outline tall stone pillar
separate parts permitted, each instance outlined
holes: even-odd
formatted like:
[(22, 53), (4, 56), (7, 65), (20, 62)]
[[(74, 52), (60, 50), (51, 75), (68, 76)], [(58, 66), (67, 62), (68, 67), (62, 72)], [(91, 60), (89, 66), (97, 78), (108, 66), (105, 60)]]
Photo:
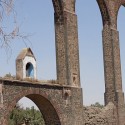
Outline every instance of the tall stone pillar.
[(109, 102), (113, 102), (116, 106), (117, 107), (118, 119), (118, 125), (123, 125), (125, 116), (124, 107), (124, 94), (122, 90), (122, 86), (121, 69), (120, 55), (119, 40), (119, 33), (116, 29), (112, 29), (109, 25), (105, 25), (102, 33), (103, 35), (103, 46), (104, 60), (104, 64), (105, 82), (105, 102), (106, 106)]
[(67, 77), (66, 66), (66, 54), (65, 54), (66, 52), (65, 47), (66, 49), (66, 44), (64, 38), (64, 31), (65, 33), (64, 28), (64, 17), (61, 15), (58, 17), (55, 12), (55, 31), (56, 47), (56, 57), (57, 73), (57, 79), (60, 84), (67, 84), (67, 79), (66, 75)]
[(120, 55), (119, 42), (118, 31), (114, 29), (111, 29), (110, 26), (106, 25), (106, 27), (105, 25), (102, 33), (103, 35), (103, 45), (104, 59), (104, 63), (105, 79), (105, 103), (108, 104), (111, 100), (114, 103), (116, 103), (117, 99), (116, 98), (116, 93), (114, 92), (122, 92), (122, 88), (121, 71)]
[[(57, 77), (58, 83), (67, 86), (63, 88), (63, 94), (65, 102), (64, 105), (65, 105), (64, 112), (63, 124), (70, 125), (82, 125), (84, 124), (83, 107), (82, 90), (80, 84), (80, 80), (79, 61), (79, 56), (78, 37), (78, 31), (77, 20), (77, 16), (75, 12), (75, 0), (61, 0), (63, 1), (57, 0), (53, 0), (55, 11), (55, 31), (56, 45), (56, 49)], [(67, 122), (68, 120), (68, 124)]]
[(66, 49), (66, 61), (67, 61), (66, 63), (68, 84), (74, 86), (80, 86), (80, 80), (79, 76), (80, 78), (79, 67), (79, 59), (78, 44), (78, 38), (77, 23), (77, 17), (75, 13), (70, 13), (72, 12), (65, 11), (64, 14), (64, 19), (65, 23), (64, 27), (65, 31), (65, 35)]
[(122, 84), (121, 67), (120, 56), (119, 37), (119, 33), (117, 30), (117, 19), (118, 11), (120, 7), (124, 2), (124, 0), (103, 0), (97, 0), (102, 15), (103, 27), (103, 33), (102, 31), (103, 38), (103, 42), (104, 60), (104, 64), (105, 82), (105, 102), (106, 106), (109, 102), (113, 102), (116, 107), (117, 111), (117, 121), (118, 121), (117, 125), (125, 125), (125, 120), (124, 122), (125, 117), (124, 98), (124, 94), (122, 88)]
[(75, 0), (67, 0), (69, 1), (64, 1), (63, 6), (64, 4), (63, 9), (62, 15), (58, 16), (58, 14), (55, 14), (55, 22), (56, 40), (56, 46), (57, 64), (57, 78), (59, 82), (66, 85), (75, 86), (80, 86), (80, 81), (79, 64), (79, 58), (78, 41), (78, 36), (77, 17), (75, 13)]

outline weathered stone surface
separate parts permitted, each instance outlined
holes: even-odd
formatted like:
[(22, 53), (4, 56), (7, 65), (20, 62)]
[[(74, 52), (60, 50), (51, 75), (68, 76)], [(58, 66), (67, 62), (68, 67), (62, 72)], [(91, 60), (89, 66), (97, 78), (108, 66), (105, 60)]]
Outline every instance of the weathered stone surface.
[(102, 108), (92, 106), (86, 107), (84, 107), (84, 115), (85, 125), (117, 125), (117, 113), (116, 108), (113, 103), (109, 103), (107, 106), (101, 109)]
[(2, 87), (3, 93), (3, 107), (0, 107), (0, 119), (1, 124), (0, 125), (7, 125), (10, 113), (16, 104), (21, 98), (25, 96), (32, 100), (34, 102), (35, 102), (38, 107), (42, 113), (45, 121), (46, 125), (52, 125), (50, 124), (57, 125), (82, 125), (83, 121), (83, 113), (82, 106), (83, 108), (82, 97), (82, 92), (81, 88), (75, 88), (67, 86), (63, 86), (51, 84), (47, 85), (47, 84), (28, 83), (19, 81), (3, 80), (2, 78), (2, 83), (3, 83)]
[[(78, 31), (77, 20), (77, 16), (75, 13), (75, 0), (65, 0), (60, 3), (62, 3), (62, 7), (59, 3), (61, 1), (55, 1), (53, 0), (55, 9), (59, 8), (60, 11), (59, 12), (55, 12), (55, 27), (56, 45), (56, 50), (57, 74), (57, 80), (62, 84), (74, 86), (80, 86), (80, 79), (79, 62), (79, 56), (78, 39)], [(60, 9), (58, 6), (57, 8), (57, 4), (60, 5)], [(59, 14), (60, 12), (60, 16)]]
[(103, 27), (102, 37), (103, 41), (104, 65), (105, 83), (105, 102), (106, 106), (109, 102), (111, 102), (116, 106), (117, 110), (117, 121), (118, 121), (117, 125), (124, 125), (125, 123), (125, 119), (124, 100), (124, 94), (122, 89), (122, 85), (121, 68), (120, 56), (119, 37), (119, 33), (117, 30), (117, 19), (118, 13), (120, 6), (125, 4), (125, 0), (97, 0), (102, 15)]

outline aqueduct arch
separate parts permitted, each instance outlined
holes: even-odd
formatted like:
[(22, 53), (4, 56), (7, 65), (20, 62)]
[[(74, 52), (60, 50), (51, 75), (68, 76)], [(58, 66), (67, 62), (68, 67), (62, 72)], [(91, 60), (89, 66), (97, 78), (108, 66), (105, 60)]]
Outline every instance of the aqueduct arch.
[(56, 124), (60, 125), (61, 123), (60, 124), (60, 119), (58, 115), (60, 115), (60, 113), (58, 105), (56, 104), (57, 103), (52, 100), (54, 99), (50, 100), (49, 100), (47, 95), (46, 94), (41, 92), (40, 94), (39, 91), (32, 92), (34, 91), (30, 89), (30, 90), (27, 91), (25, 90), (19, 93), (14, 97), (16, 98), (12, 98), (11, 102), (12, 101), (11, 105), (8, 104), (8, 108), (7, 106), (8, 112), (7, 121), (9, 121), (9, 116), (12, 110), (15, 106), (18, 101), (23, 97), (25, 96), (26, 97), (33, 101), (38, 107), (42, 114), (46, 125), (52, 124), (56, 125)]
[[(13, 107), (20, 98), (27, 95), (30, 98), (35, 101), (42, 112), (43, 112), (46, 123), (48, 125), (51, 123), (55, 125), (79, 125), (84, 124), (83, 109), (82, 94), (82, 90), (80, 85), (79, 56), (78, 42), (77, 21), (77, 17), (75, 13), (75, 4), (76, 0), (52, 0), (55, 12), (55, 26), (56, 48), (57, 74), (57, 80), (54, 85), (52, 82), (46, 83), (24, 81), (0, 79), (0, 125), (7, 125), (8, 111), (11, 111)], [(116, 106), (117, 110), (117, 119), (115, 125), (124, 125), (125, 121), (124, 94), (122, 90), (121, 69), (120, 55), (119, 40), (119, 34), (117, 30), (117, 14), (120, 6), (125, 4), (125, 0), (97, 0), (102, 15), (103, 25), (103, 29), (102, 33), (103, 37), (103, 45), (104, 61), (105, 83), (105, 105), (111, 102)], [(46, 107), (45, 109), (41, 108), (41, 104), (47, 105), (51, 112), (49, 113)], [(45, 116), (47, 112), (48, 112), (49, 116)], [(36, 99), (39, 98), (40, 102)]]
[[(39, 108), (43, 115), (45, 122), (46, 125), (54, 124), (55, 125), (71, 125), (75, 124), (75, 125), (83, 123), (83, 111), (82, 96), (82, 92), (81, 88), (67, 86), (63, 86), (58, 84), (54, 84), (50, 82), (46, 83), (22, 81), (14, 80), (9, 80), (1, 79), (0, 82), (0, 89), (2, 88), (1, 92), (0, 105), (0, 125), (8, 125), (8, 120), (10, 113), (16, 104), (21, 98), (25, 96), (34, 101)], [(66, 98), (65, 96), (66, 94)]]
[[(79, 61), (78, 42), (77, 21), (77, 17), (75, 13), (75, 0), (52, 0), (55, 12), (54, 17), (55, 15), (55, 31), (56, 47), (56, 51), (57, 73), (57, 80), (53, 82), (54, 81), (43, 82), (39, 81), (29, 81), (21, 80), (13, 79), (15, 80), (9, 79), (11, 80), (1, 79), (0, 82), (0, 125), (7, 125), (8, 115), (10, 111), (11, 111), (18, 100), (24, 96), (26, 96), (32, 100), (37, 104), (41, 111), (44, 116), (45, 121), (47, 125), (79, 125), (83, 123), (83, 111), (82, 90), (80, 84)], [(43, 104), (44, 108), (40, 106), (42, 106)], [(48, 110), (49, 108), (50, 112)]]

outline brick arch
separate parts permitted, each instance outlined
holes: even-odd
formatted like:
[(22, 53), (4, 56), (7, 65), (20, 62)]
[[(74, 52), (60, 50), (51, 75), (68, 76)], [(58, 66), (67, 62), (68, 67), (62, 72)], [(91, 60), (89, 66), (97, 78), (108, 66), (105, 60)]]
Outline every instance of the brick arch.
[(62, 20), (64, 18), (65, 12), (66, 11), (70, 12), (75, 13), (75, 6), (76, 0), (52, 0), (53, 5), (54, 9), (55, 15), (58, 20)]
[(23, 91), (17, 95), (15, 95), (17, 96), (13, 98), (11, 105), (9, 103), (7, 107), (8, 107), (7, 110), (8, 108), (8, 113), (5, 119), (8, 121), (7, 119), (9, 119), (9, 116), (11, 112), (15, 106), (16, 104), (21, 98), (26, 97), (33, 101), (38, 107), (43, 116), (44, 120), (46, 125), (54, 124), (55, 125), (61, 125), (60, 116), (61, 113), (59, 109), (60, 109), (56, 103), (57, 102), (53, 100), (48, 98), (49, 97), (48, 95), (44, 93), (40, 93), (39, 91), (35, 91), (31, 89), (31, 90), (26, 91), (28, 90)]
[[(124, 6), (125, 8), (125, 1), (123, 0), (121, 1), (117, 4), (116, 11), (117, 18), (118, 20), (118, 14), (121, 7), (122, 6)], [(117, 21), (117, 22), (118, 22), (119, 21)]]
[(52, 0), (53, 5), (56, 17), (57, 16), (58, 17), (63, 14), (63, 4), (62, 0)]
[(125, 0), (119, 0), (119, 4), (121, 7), (121, 5), (125, 6)]
[(97, 2), (101, 12), (103, 25), (108, 24), (108, 26), (111, 22), (110, 21), (110, 17), (108, 9), (105, 1), (103, 0), (97, 0)]

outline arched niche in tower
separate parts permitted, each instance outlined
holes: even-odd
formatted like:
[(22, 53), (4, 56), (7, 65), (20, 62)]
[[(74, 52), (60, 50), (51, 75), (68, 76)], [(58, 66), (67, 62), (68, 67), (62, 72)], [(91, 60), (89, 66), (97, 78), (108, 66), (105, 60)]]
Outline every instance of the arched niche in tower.
[(16, 75), (17, 79), (21, 79), (30, 78), (36, 79), (36, 60), (34, 55), (31, 49), (29, 48), (26, 48), (22, 49), (22, 50), (19, 54), (16, 60)]

